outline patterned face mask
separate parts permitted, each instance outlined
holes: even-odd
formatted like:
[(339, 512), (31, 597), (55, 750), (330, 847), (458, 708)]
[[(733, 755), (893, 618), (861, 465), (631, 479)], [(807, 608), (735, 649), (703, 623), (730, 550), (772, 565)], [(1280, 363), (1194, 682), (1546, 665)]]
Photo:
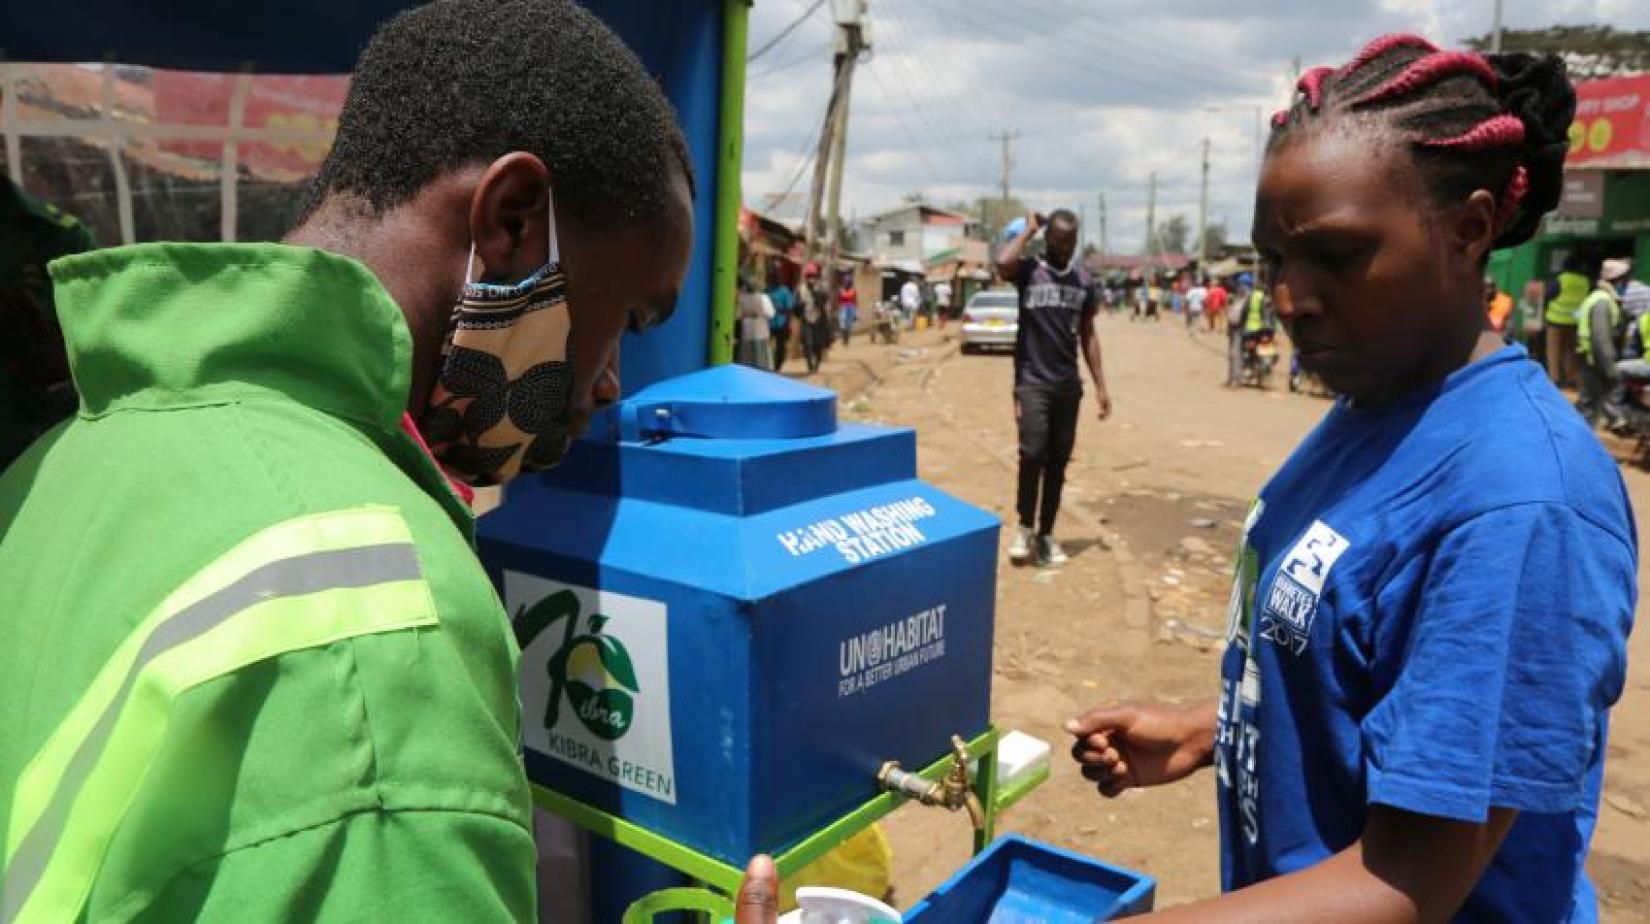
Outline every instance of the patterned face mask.
[[(514, 286), (468, 281), (452, 314), (437, 383), (418, 425), (436, 458), (459, 480), (473, 486), (499, 485), (523, 471), (539, 471), (559, 463), (571, 442), (570, 414), (574, 379), (570, 316), (552, 206), (548, 216), (548, 262)], [(466, 280), (474, 267), (473, 246)]]

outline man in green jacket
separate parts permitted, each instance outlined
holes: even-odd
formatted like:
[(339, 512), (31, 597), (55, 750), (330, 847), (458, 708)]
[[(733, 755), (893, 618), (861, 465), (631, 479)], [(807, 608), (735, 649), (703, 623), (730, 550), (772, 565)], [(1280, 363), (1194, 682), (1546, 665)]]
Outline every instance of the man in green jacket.
[(300, 225), (283, 245), (148, 244), (69, 257), (51, 266), (80, 405), (76, 416), (32, 445), (0, 481), (0, 830), (5, 833), (0, 921), (511, 921), (535, 915), (529, 792), (518, 756), (517, 652), (507, 618), (472, 551), (472, 516), (443, 470), (476, 485), (554, 463), (597, 403), (617, 395), (613, 371), (620, 334), (661, 322), (671, 313), (691, 249), (693, 177), (671, 106), (632, 53), (593, 17), (566, 0), (449, 0), (398, 16), (368, 44)]

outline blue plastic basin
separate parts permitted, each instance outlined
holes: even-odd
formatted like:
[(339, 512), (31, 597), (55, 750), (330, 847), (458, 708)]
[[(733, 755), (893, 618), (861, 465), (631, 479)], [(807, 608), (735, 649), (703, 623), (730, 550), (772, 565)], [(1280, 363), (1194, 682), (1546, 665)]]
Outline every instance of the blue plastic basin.
[(1007, 835), (993, 842), (988, 848), (904, 915), (906, 924), (1089, 924), (1151, 911), (1155, 895), (1154, 878), (1015, 835)]

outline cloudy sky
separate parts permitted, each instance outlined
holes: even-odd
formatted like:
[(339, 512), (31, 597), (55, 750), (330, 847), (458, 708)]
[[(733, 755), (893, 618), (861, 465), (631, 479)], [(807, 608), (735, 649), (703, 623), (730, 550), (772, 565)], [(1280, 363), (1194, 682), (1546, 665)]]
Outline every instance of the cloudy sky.
[[(1286, 99), (1287, 76), (1296, 55), (1305, 66), (1343, 63), (1366, 39), (1390, 31), (1416, 31), (1450, 44), (1489, 30), (1494, 0), (942, 0), (869, 0), (872, 52), (859, 66), (853, 88), (843, 212), (862, 217), (896, 205), (911, 192), (939, 205), (998, 191), (1001, 147), (990, 135), (1014, 131), (1012, 191), (1037, 209), (1084, 206), (1089, 232), (1098, 238), (1097, 195), (1106, 196), (1110, 249), (1136, 252), (1143, 246), (1149, 175), (1158, 174), (1158, 221), (1178, 213), (1196, 223), (1201, 139), (1211, 138), (1210, 222), (1224, 221), (1238, 239), (1247, 239), (1256, 169), (1256, 112), (1268, 116)], [(795, 205), (806, 194), (812, 171), (807, 165), (830, 86), (831, 2), (826, 2), (748, 66), (744, 192), (747, 204), (762, 209), (788, 190)], [(1504, 0), (1508, 28), (1584, 22), (1650, 29), (1650, 4), (1641, 0)], [(812, 6), (814, 0), (755, 0), (748, 47), (756, 52)]]

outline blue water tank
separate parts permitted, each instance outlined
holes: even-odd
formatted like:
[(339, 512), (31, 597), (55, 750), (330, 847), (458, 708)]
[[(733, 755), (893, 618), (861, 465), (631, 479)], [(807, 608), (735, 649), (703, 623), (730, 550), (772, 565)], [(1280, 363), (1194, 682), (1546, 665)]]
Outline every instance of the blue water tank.
[(834, 393), (741, 366), (723, 366), (656, 383), (602, 414), (557, 470), (512, 485), (507, 503), (480, 521), (480, 552), (522, 640), (523, 734), (527, 772), (535, 783), (608, 811), (732, 864), (758, 852), (780, 852), (877, 793), (874, 776), (886, 759), (920, 767), (946, 755), (953, 733), (970, 738), (988, 729), (998, 521), (917, 479), (913, 430), (838, 423)]

